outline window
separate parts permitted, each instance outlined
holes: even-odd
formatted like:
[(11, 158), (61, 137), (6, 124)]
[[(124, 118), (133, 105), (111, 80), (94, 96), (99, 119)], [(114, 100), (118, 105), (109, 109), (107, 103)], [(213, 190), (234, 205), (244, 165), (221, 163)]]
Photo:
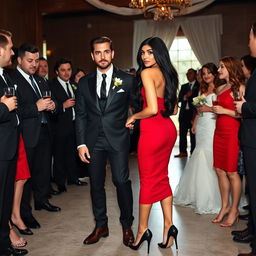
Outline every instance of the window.
[(176, 36), (169, 51), (171, 60), (177, 71), (179, 76), (179, 81), (180, 85), (188, 82), (186, 77), (186, 73), (189, 68), (198, 69), (202, 66), (201, 65), (195, 55), (186, 37), (184, 36)]

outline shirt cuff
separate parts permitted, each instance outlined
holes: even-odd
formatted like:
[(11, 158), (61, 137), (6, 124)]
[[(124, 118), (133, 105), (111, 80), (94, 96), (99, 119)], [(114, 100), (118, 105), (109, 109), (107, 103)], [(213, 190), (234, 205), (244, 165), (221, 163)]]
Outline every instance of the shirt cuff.
[(78, 146), (77, 147), (78, 150), (80, 148), (86, 146), (86, 144), (82, 144)]

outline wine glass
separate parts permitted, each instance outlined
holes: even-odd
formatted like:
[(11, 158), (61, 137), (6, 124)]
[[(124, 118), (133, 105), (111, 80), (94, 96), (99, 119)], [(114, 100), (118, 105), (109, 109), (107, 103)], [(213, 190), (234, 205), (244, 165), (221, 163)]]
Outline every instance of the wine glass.
[(242, 100), (242, 96), (240, 92), (241, 91), (238, 91), (234, 93), (234, 100), (237, 101), (241, 101)]
[(213, 94), (212, 97), (212, 105), (214, 106), (218, 105), (217, 95), (215, 94)]
[(9, 98), (10, 97), (16, 96), (15, 95), (15, 88), (13, 87), (5, 87), (4, 90), (4, 95)]
[(42, 92), (42, 98), (44, 99), (51, 98), (51, 91), (49, 90), (45, 90), (43, 91)]

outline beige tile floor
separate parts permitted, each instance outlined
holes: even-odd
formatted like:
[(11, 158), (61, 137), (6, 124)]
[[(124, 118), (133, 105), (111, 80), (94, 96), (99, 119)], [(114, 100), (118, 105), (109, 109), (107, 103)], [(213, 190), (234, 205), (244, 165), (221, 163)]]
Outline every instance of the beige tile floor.
[[(133, 251), (122, 244), (122, 236), (121, 227), (119, 223), (119, 210), (117, 204), (115, 189), (111, 182), (111, 176), (109, 168), (106, 183), (110, 237), (101, 239), (97, 244), (87, 246), (83, 245), (82, 240), (94, 229), (94, 223), (91, 208), (89, 191), (89, 187), (68, 186), (68, 192), (53, 198), (51, 202), (61, 207), (62, 211), (58, 213), (50, 213), (46, 211), (35, 211), (34, 214), (43, 228), (34, 231), (34, 235), (30, 237), (27, 235), (29, 255), (38, 256), (123, 256), (146, 255), (146, 243), (141, 247), (139, 251)], [(245, 227), (245, 222), (241, 221), (232, 228), (222, 228), (217, 225), (210, 222), (214, 215), (201, 215), (195, 214), (191, 208), (178, 207), (174, 206), (173, 216), (175, 224), (179, 230), (178, 241), (179, 249), (177, 253), (174, 246), (168, 249), (159, 249), (156, 244), (161, 241), (162, 233), (162, 216), (160, 204), (156, 203), (152, 209), (149, 225), (153, 235), (151, 246), (150, 255), (157, 256), (196, 256), (200, 255), (207, 256), (231, 256), (236, 255), (240, 252), (245, 252), (249, 251), (249, 246), (232, 242), (230, 232), (234, 229), (241, 229)], [(182, 173), (186, 160), (173, 158), (173, 155), (178, 152), (177, 144), (173, 151), (169, 167), (169, 172), (171, 185), (174, 190)], [(139, 185), (136, 159), (134, 156), (130, 161), (131, 178), (133, 183), (134, 203), (134, 213), (135, 219), (133, 228), (136, 232), (137, 225)]]

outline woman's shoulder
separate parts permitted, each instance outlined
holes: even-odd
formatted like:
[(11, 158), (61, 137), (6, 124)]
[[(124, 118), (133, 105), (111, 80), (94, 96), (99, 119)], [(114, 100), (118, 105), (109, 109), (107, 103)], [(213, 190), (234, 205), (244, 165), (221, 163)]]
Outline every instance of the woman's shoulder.
[(157, 67), (150, 67), (152, 68), (147, 68), (142, 71), (141, 73), (142, 77), (144, 75), (148, 75), (152, 76), (157, 75), (160, 73), (162, 73), (160, 69)]

